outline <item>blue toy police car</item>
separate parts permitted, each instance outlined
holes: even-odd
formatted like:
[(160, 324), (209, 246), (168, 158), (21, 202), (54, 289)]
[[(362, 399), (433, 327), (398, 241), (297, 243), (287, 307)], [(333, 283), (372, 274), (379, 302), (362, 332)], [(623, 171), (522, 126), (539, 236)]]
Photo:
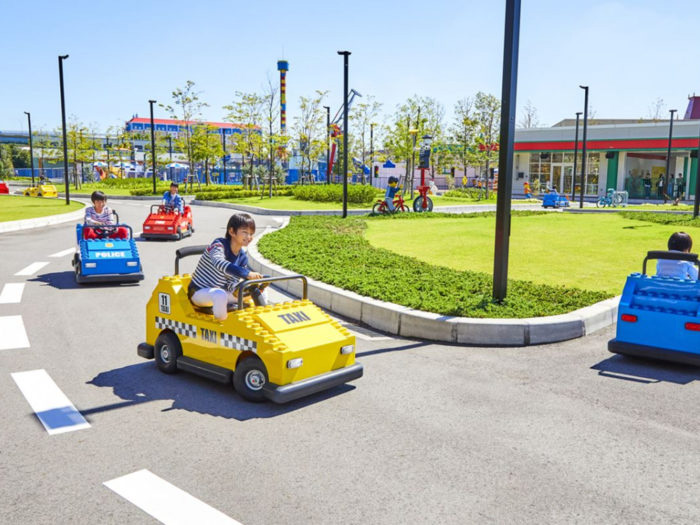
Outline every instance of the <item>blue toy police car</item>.
[[(76, 233), (78, 248), (72, 262), (75, 272), (76, 283), (80, 284), (106, 282), (136, 282), (144, 279), (141, 263), (131, 227), (124, 224), (120, 224), (117, 216), (117, 224), (113, 225), (90, 226), (82, 224), (76, 225)], [(84, 239), (84, 230), (87, 226), (92, 230), (97, 238)], [(114, 233), (128, 231), (126, 238), (118, 238)]]
[(644, 260), (642, 273), (634, 273), (628, 276), (619, 304), (616, 337), (608, 342), (608, 348), (610, 352), (631, 356), (677, 362), (700, 366), (700, 281), (646, 275), (646, 264), (648, 259), (663, 259), (688, 261), (698, 265), (698, 255), (671, 251), (650, 251)]
[(567, 207), (570, 205), (568, 200), (565, 195), (558, 194), (556, 191), (552, 191), (543, 195), (542, 203), (542, 207), (546, 208), (549, 207), (554, 208)]

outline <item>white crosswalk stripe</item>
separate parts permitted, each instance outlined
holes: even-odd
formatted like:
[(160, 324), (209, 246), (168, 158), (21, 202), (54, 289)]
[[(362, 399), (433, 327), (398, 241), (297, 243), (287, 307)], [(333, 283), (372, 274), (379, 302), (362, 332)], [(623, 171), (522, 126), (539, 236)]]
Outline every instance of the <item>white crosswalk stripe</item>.
[(30, 347), (29, 341), (27, 335), (21, 315), (15, 315), (0, 317), (0, 350), (5, 350), (26, 348)]
[(67, 255), (72, 254), (75, 252), (75, 247), (60, 251), (50, 255), (49, 257), (55, 258), (59, 258)]
[(241, 525), (240, 523), (145, 469), (105, 482), (106, 486), (154, 518), (167, 525), (183, 525), (197, 523), (212, 525)]
[(8, 283), (3, 286), (2, 292), (0, 294), (0, 304), (7, 304), (20, 303), (25, 283)]
[(49, 264), (48, 262), (35, 262), (16, 273), (15, 276), (29, 276), (33, 275), (45, 266)]

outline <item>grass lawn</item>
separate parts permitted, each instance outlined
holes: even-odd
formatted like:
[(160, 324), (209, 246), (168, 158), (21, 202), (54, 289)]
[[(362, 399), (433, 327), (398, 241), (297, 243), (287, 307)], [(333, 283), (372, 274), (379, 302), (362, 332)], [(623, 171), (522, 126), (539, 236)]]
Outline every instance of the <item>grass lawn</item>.
[[(627, 275), (634, 271), (641, 271), (642, 261), (648, 250), (665, 249), (668, 238), (674, 231), (684, 230), (700, 243), (700, 227), (657, 224), (624, 218), (616, 214), (571, 214), (549, 213), (536, 215), (512, 216), (509, 261), (509, 279), (526, 280), (541, 284), (561, 285), (620, 295)], [(469, 270), (491, 274), (493, 270), (495, 215), (480, 215), (463, 218), (437, 217), (430, 220), (368, 219), (365, 234), (371, 245), (434, 264), (458, 270)]]
[(64, 199), (49, 199), (33, 197), (13, 196), (0, 196), (0, 222), (28, 219), (53, 215), (71, 212), (83, 208), (83, 204), (73, 201), (67, 206)]

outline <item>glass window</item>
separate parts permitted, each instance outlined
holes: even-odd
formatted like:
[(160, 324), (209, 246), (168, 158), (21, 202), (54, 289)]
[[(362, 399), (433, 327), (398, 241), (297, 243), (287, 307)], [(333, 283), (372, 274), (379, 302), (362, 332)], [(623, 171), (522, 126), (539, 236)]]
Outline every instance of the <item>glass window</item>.
[(551, 158), (552, 162), (559, 163), (563, 162), (562, 161), (563, 154), (559, 152), (560, 153), (553, 153), (551, 154)]

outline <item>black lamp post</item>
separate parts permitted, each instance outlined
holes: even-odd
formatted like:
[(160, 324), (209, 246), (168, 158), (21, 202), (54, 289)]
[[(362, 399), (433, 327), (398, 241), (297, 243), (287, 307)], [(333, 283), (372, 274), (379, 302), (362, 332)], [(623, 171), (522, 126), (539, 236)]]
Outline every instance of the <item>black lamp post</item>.
[(586, 171), (587, 142), (587, 124), (588, 102), (589, 86), (578, 86), (585, 91), (584, 104), (584, 113), (583, 132), (582, 155), (581, 189), (580, 200), (580, 208), (583, 208), (583, 200), (585, 191)]
[(323, 106), (326, 110), (326, 127), (327, 131), (326, 144), (326, 166), (327, 180), (327, 184), (330, 184), (330, 170), (329, 168), (330, 158), (330, 106)]
[(500, 144), (499, 153), (499, 174), (500, 178), (498, 186), (496, 218), (493, 284), (493, 300), (500, 303), (506, 298), (507, 284), (510, 226), (510, 211), (512, 192), (515, 124), (520, 19), (520, 0), (507, 0), (505, 14), (504, 51), (502, 83)]
[(693, 218), (697, 218), (699, 213), (700, 201), (700, 138), (699, 136), (698, 148), (696, 151), (696, 175), (695, 194), (694, 205)]
[(156, 100), (149, 100), (150, 110), (151, 141), (152, 157), (152, 170), (153, 190), (153, 194), (156, 194), (156, 155), (155, 130), (154, 125), (153, 106), (156, 102)]
[(669, 134), (667, 151), (666, 168), (665, 181), (663, 195), (664, 193), (664, 205), (667, 201), (667, 193), (669, 185), (670, 166), (671, 158), (672, 137), (673, 129), (673, 125), (674, 113), (678, 110), (672, 109), (670, 111)]
[(34, 164), (33, 145), (32, 134), (31, 121), (31, 117), (30, 113), (25, 111), (24, 113), (27, 115), (28, 121), (29, 138), (30, 154), (31, 167), (32, 177), (32, 186), (35, 186), (35, 175)]
[(222, 142), (223, 156), (222, 160), (223, 170), (223, 182), (225, 185), (227, 180), (226, 163), (226, 144), (225, 129), (221, 127), (222, 133)]
[(70, 204), (68, 172), (67, 136), (66, 126), (65, 103), (63, 73), (63, 60), (67, 59), (69, 55), (58, 56), (60, 91), (61, 104), (62, 120), (63, 143), (64, 163), (64, 171), (65, 193), (66, 205)]
[[(577, 173), (577, 164), (578, 148), (579, 126), (579, 121), (581, 112), (577, 112), (576, 115), (575, 141), (574, 148), (574, 160), (572, 180), (572, 202), (575, 202), (575, 188)], [(583, 180), (581, 190), (583, 195)]]
[(344, 62), (344, 104), (343, 127), (343, 206), (342, 217), (347, 218), (347, 209), (348, 187), (347, 175), (348, 147), (348, 136), (349, 132), (348, 125), (348, 87), (349, 59), (350, 51), (337, 51), (338, 54), (343, 56)]

